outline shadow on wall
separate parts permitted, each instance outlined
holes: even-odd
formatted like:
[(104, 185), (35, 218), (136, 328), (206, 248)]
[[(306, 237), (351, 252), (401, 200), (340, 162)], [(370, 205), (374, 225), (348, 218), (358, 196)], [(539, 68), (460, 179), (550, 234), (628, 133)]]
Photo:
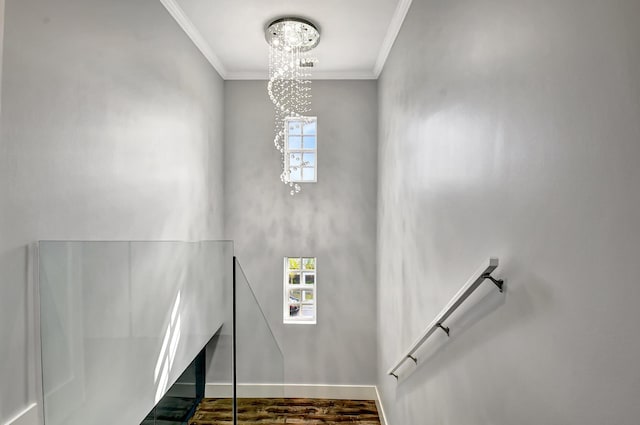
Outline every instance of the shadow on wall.
[[(551, 305), (549, 282), (531, 273), (525, 274), (523, 279), (508, 280), (509, 276), (516, 276), (513, 270), (521, 270), (518, 264), (510, 263), (500, 274), (505, 277), (505, 293), (500, 293), (490, 281), (486, 281), (478, 291), (479, 295), (470, 297), (467, 302), (470, 307), (458, 309), (444, 324), (450, 328), (450, 337), (440, 330), (416, 352), (417, 366), (410, 360), (406, 361), (400, 372), (396, 396), (399, 399), (423, 387), (425, 383), (441, 372), (461, 362), (478, 347), (490, 345), (492, 340), (514, 327), (520, 327), (522, 323), (530, 321), (544, 312), (534, 306)], [(547, 300), (543, 303), (538, 302), (540, 297)], [(494, 320), (487, 320), (493, 315)], [(524, 273), (518, 273), (521, 277)]]

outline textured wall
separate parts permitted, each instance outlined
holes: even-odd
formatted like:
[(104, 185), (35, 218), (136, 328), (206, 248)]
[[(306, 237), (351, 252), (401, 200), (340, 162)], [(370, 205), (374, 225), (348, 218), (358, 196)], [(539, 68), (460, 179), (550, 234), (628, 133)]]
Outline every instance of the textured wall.
[(222, 237), (222, 81), (158, 1), (38, 0), (10, 0), (6, 2), (2, 88), (2, 131), (0, 145), (0, 392), (0, 424), (35, 399), (34, 376), (27, 322), (31, 301), (27, 287), (27, 244), (40, 239), (142, 240), (149, 239), (201, 239)]
[[(537, 1), (467, 0), (452, 2), (414, 0), (379, 82), (380, 119), (378, 241), (379, 382), (391, 424), (528, 424), (633, 425), (640, 416), (640, 368), (639, 304), (640, 182), (640, 49), (640, 2), (598, 0)], [(398, 384), (384, 374), (485, 258), (497, 254), (503, 262), (497, 272), (509, 280), (504, 298), (490, 284), (451, 321), (452, 339), (437, 336), (424, 347), (418, 368), (408, 367)]]
[[(305, 185), (301, 193), (294, 198), (280, 181), (280, 155), (273, 147), (273, 109), (266, 93), (266, 81), (227, 81), (225, 85), (225, 222), (227, 238), (234, 240), (236, 253), (275, 333), (283, 349), (286, 364), (284, 376), (287, 383), (373, 384), (375, 380), (375, 237), (377, 108), (376, 83), (372, 81), (313, 81), (313, 114), (318, 116), (318, 183)], [(282, 266), (283, 256), (314, 256), (318, 257), (318, 325), (282, 325)]]

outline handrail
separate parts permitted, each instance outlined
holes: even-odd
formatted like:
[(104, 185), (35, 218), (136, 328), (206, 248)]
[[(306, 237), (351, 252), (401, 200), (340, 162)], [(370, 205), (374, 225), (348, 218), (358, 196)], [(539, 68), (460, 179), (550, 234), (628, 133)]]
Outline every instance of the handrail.
[(443, 322), (477, 289), (479, 285), (487, 279), (491, 280), (498, 288), (503, 293), (503, 280), (494, 278), (490, 275), (498, 266), (499, 262), (497, 258), (490, 258), (487, 264), (486, 260), (465, 284), (436, 317), (426, 328), (421, 335), (411, 346), (404, 356), (388, 371), (388, 375), (394, 376), (398, 380), (398, 375), (394, 372), (408, 359), (412, 359), (417, 365), (417, 358), (413, 355), (419, 348), (436, 330), (441, 329), (449, 336), (449, 328), (444, 326)]

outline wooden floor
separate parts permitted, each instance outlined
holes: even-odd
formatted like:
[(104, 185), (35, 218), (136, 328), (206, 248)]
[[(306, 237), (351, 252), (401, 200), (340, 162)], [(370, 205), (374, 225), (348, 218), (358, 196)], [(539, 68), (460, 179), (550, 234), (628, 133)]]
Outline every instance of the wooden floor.
[[(316, 399), (268, 398), (258, 399), (238, 399), (238, 425), (274, 425), (279, 424), (327, 425), (342, 424), (365, 425), (380, 425), (377, 409), (374, 401), (336, 400)], [(230, 399), (217, 399), (205, 398), (198, 407), (194, 415), (189, 422), (190, 425), (228, 425), (232, 423)]]

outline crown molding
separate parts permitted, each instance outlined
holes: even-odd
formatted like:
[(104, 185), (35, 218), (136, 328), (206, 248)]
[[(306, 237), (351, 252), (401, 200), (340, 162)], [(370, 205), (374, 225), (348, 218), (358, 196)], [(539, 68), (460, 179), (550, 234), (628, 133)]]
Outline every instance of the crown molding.
[(249, 71), (245, 72), (239, 71), (228, 71), (225, 79), (228, 80), (268, 80), (268, 71)]
[(377, 79), (382, 71), (395, 41), (404, 22), (404, 20), (412, 3), (412, 0), (400, 0), (397, 6), (380, 49), (376, 62), (374, 66), (373, 73)]
[[(382, 71), (395, 41), (398, 35), (411, 4), (413, 0), (399, 0), (380, 49), (373, 69), (369, 71), (314, 72), (312, 80), (366, 80), (377, 79)], [(176, 0), (159, 0), (187, 35), (224, 80), (264, 80), (268, 79), (266, 72), (228, 72), (208, 43), (185, 13)]]
[(187, 16), (183, 10), (175, 0), (160, 0), (160, 1), (174, 19), (205, 57), (223, 79), (227, 79), (227, 73), (225, 67), (217, 56), (213, 51), (205, 39), (197, 29), (191, 20)]
[[(374, 80), (378, 77), (371, 72), (361, 71), (350, 71), (328, 72), (319, 71), (313, 73), (310, 79), (313, 80)], [(227, 72), (225, 80), (268, 80), (268, 76), (267, 72), (253, 71), (255, 72)]]

